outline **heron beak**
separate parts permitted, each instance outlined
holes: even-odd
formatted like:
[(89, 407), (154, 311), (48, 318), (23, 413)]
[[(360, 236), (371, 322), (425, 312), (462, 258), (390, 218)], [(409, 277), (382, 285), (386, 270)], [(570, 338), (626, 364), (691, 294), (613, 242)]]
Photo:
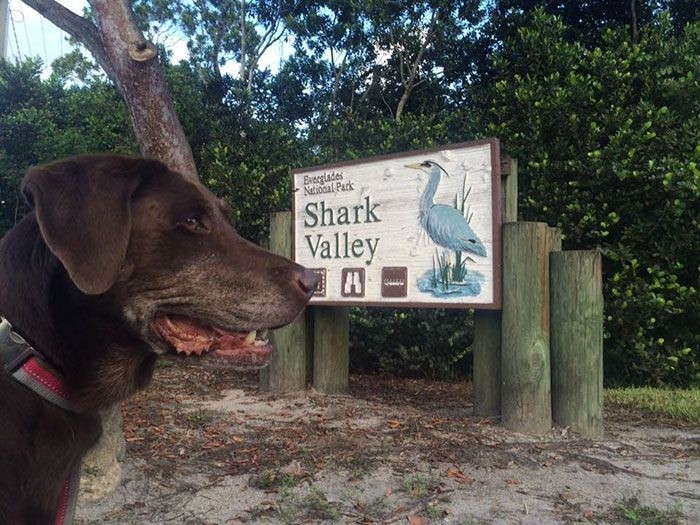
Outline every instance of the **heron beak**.
[(419, 163), (415, 163), (413, 164), (408, 164), (403, 166), (407, 168), (418, 169), (423, 169), (423, 166)]

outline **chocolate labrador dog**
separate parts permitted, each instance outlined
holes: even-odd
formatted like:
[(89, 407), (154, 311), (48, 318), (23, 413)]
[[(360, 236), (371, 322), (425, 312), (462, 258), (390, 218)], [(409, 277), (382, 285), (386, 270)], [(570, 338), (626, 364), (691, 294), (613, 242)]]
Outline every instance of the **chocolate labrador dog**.
[(148, 383), (157, 357), (173, 349), (228, 360), (242, 367), (258, 367), (268, 362), (271, 349), (256, 337), (260, 330), (288, 324), (303, 310), (315, 287), (316, 275), (288, 260), (269, 253), (239, 237), (228, 220), (228, 207), (201, 185), (190, 182), (158, 161), (109, 155), (78, 156), (29, 170), (21, 188), (34, 208), (0, 242), (0, 516), (0, 524), (59, 524), (70, 515), (66, 499), (72, 475), (84, 452), (98, 440), (101, 430), (97, 410), (120, 402)]

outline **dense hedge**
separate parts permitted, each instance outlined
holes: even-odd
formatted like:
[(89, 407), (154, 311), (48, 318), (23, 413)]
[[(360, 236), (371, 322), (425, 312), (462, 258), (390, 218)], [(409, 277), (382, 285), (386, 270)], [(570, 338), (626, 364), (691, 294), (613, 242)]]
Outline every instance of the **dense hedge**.
[(370, 310), (354, 307), (351, 311), (351, 368), (355, 371), (412, 377), (449, 378), (468, 375), (472, 368), (470, 348), (473, 338), (473, 316), (471, 311), (454, 309), (444, 310), (375, 308)]
[(565, 249), (600, 247), (604, 257), (605, 333), (605, 375), (609, 383), (648, 385), (672, 384), (686, 386), (700, 383), (700, 302), (698, 296), (698, 271), (700, 254), (700, 23), (688, 25), (683, 33), (675, 34), (668, 19), (662, 16), (656, 24), (646, 27), (637, 46), (630, 44), (626, 30), (606, 31), (597, 47), (588, 48), (567, 40), (565, 27), (560, 20), (538, 11), (496, 57), (497, 81), (489, 87), (490, 111), (487, 117), (490, 133), (504, 138), (506, 151), (522, 160), (519, 170), (521, 218), (544, 221), (562, 228)]

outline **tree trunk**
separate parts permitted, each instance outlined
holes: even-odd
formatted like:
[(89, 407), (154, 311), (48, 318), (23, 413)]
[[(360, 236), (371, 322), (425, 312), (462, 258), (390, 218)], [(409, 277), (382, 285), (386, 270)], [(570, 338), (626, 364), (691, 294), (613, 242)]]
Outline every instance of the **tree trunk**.
[(85, 45), (117, 87), (127, 103), (136, 137), (143, 155), (160, 160), (192, 181), (198, 181), (197, 172), (192, 153), (175, 111), (172, 99), (167, 88), (155, 46), (146, 40), (136, 25), (128, 0), (90, 0), (97, 22), (97, 27), (88, 20), (68, 10), (53, 0), (24, 0), (25, 3)]
[(404, 91), (398, 103), (395, 116), (395, 120), (400, 123), (402, 115), (411, 93), (411, 89), (407, 87)]
[(246, 51), (247, 42), (246, 27), (245, 21), (246, 13), (245, 9), (246, 5), (245, 0), (241, 0), (240, 13), (240, 48), (241, 52), (239, 77), (241, 82), (241, 84), (245, 83), (246, 75), (246, 68), (245, 66), (247, 49)]

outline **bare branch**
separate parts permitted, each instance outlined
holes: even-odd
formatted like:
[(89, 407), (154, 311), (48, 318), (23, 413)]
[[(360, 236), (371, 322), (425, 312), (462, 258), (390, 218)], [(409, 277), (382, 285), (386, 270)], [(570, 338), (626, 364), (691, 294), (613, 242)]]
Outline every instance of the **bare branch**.
[(261, 57), (271, 46), (282, 38), (286, 32), (286, 28), (283, 24), (281, 31), (278, 32), (280, 25), (280, 19), (279, 17), (275, 19), (274, 24), (269, 27), (262, 36), (252, 52), (249, 60), (248, 69), (247, 90), (249, 94), (252, 93), (252, 85), (255, 71), (256, 71)]
[(282, 38), (285, 34), (287, 30), (286, 27), (282, 27), (282, 30), (268, 38), (267, 43), (265, 40), (261, 40), (260, 44), (257, 46), (255, 54), (258, 58), (262, 56), (268, 49)]
[(81, 43), (92, 53), (98, 63), (109, 77), (114, 80), (114, 72), (104, 48), (98, 29), (94, 24), (85, 18), (74, 13), (54, 0), (23, 0), (23, 2)]
[(413, 83), (413, 89), (430, 79), (427, 77), (425, 77)]
[(408, 80), (404, 82), (403, 67), (404, 67), (403, 60), (401, 60), (401, 76), (405, 88), (397, 106), (395, 117), (395, 121), (400, 121), (403, 111), (412, 91), (420, 82), (416, 83), (415, 79), (423, 60), (424, 54), (430, 42), (437, 19), (437, 8), (432, 13), (429, 27), (414, 61), (410, 68)]
[(413, 83), (415, 77), (422, 62), (424, 54), (430, 41), (435, 26), (436, 20), (437, 10), (432, 13), (432, 14), (429, 28), (422, 43), (418, 53), (411, 68), (409, 80), (409, 83)]
[(245, 71), (246, 49), (247, 42), (246, 27), (246, 21), (245, 0), (241, 0), (240, 27), (241, 36), (240, 45), (241, 49), (240, 72), (240, 80), (243, 81), (245, 80)]
[(280, 24), (280, 20), (281, 19), (277, 18), (272, 26), (269, 27), (262, 36), (258, 44), (255, 48), (254, 55), (260, 55), (266, 51), (269, 47), (271, 45), (278, 40), (279, 40), (286, 30), (287, 29), (283, 27), (281, 34), (276, 34)]

